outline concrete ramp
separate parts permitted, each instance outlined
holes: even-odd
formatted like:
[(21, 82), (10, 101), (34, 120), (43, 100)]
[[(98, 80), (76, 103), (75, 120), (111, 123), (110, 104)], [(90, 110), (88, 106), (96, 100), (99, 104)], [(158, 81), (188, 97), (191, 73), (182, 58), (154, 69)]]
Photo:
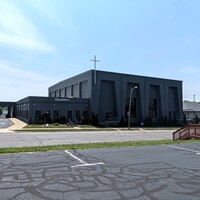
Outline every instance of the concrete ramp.
[(28, 124), (16, 118), (8, 118), (15, 124), (7, 128), (9, 130), (19, 130), (26, 126)]

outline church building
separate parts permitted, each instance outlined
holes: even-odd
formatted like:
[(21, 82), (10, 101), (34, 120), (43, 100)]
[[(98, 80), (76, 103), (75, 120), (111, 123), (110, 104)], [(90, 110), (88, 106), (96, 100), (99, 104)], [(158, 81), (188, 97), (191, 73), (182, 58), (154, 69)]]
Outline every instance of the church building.
[[(48, 88), (49, 98), (61, 101), (66, 101), (66, 105), (62, 109), (63, 114), (69, 119), (69, 115), (73, 119), (84, 116), (84, 111), (90, 118), (93, 112), (93, 114), (98, 116), (99, 121), (104, 121), (110, 117), (122, 117), (127, 120), (130, 110), (130, 115), (131, 123), (140, 124), (144, 123), (146, 119), (151, 119), (152, 123), (158, 123), (164, 119), (182, 119), (182, 81), (158, 78), (141, 76), (128, 74), (117, 73), (95, 70), (90, 70), (57, 83)], [(88, 102), (79, 107), (79, 109), (71, 106), (69, 110), (69, 100), (72, 102), (78, 100), (85, 100)]]

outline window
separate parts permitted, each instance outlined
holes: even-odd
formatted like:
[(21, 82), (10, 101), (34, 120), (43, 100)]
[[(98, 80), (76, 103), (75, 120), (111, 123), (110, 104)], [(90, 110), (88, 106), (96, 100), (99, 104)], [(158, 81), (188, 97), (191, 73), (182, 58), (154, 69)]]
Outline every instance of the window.
[(50, 111), (45, 111), (44, 114), (44, 123), (46, 124), (50, 122)]
[(60, 118), (59, 117), (59, 111), (54, 111), (54, 119)]
[(157, 99), (150, 99), (149, 104), (149, 117), (153, 118), (157, 118)]
[(40, 110), (36, 110), (35, 113), (35, 119), (41, 119), (41, 111)]
[(35, 113), (35, 119), (33, 119), (33, 123), (40, 123), (42, 119), (41, 111), (40, 110), (36, 110)]
[(75, 118), (78, 120), (80, 120), (80, 111), (76, 111), (75, 114)]
[(112, 112), (106, 112), (106, 120), (112, 116)]
[[(136, 98), (133, 98), (131, 102), (131, 109), (130, 107), (131, 111), (130, 109), (131, 113), (131, 117), (133, 118), (136, 118), (137, 116), (137, 108), (136, 103), (137, 105)], [(129, 103), (130, 99), (128, 98), (127, 97), (127, 102), (125, 110), (125, 116), (128, 117), (129, 107)]]
[(88, 111), (85, 111), (84, 109), (83, 113), (83, 117), (86, 118), (88, 117)]
[(72, 120), (72, 111), (68, 111), (67, 119), (70, 120)]

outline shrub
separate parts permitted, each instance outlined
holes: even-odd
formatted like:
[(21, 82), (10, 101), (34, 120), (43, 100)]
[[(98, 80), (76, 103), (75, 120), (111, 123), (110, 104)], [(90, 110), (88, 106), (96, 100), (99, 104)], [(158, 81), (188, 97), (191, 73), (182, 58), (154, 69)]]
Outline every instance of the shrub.
[(146, 117), (144, 123), (145, 126), (152, 126), (152, 118), (150, 117)]
[(98, 126), (99, 122), (97, 114), (95, 116), (94, 113), (92, 113), (91, 125), (96, 126)]
[(197, 124), (199, 123), (199, 119), (197, 114), (196, 114), (194, 119), (194, 123)]
[(186, 125), (187, 123), (186, 115), (184, 113), (183, 120), (183, 124)]
[(120, 127), (125, 127), (125, 121), (123, 116), (121, 116), (120, 123)]

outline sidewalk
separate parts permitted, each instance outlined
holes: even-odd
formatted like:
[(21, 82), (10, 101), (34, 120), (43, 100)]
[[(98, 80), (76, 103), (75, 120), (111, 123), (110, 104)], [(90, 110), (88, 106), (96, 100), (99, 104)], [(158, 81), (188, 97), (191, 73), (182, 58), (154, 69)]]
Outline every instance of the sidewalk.
[(22, 121), (17, 119), (18, 118), (8, 118), (15, 124), (5, 129), (7, 130), (11, 130), (9, 131), (15, 130), (19, 130), (26, 126), (27, 124), (26, 123)]

